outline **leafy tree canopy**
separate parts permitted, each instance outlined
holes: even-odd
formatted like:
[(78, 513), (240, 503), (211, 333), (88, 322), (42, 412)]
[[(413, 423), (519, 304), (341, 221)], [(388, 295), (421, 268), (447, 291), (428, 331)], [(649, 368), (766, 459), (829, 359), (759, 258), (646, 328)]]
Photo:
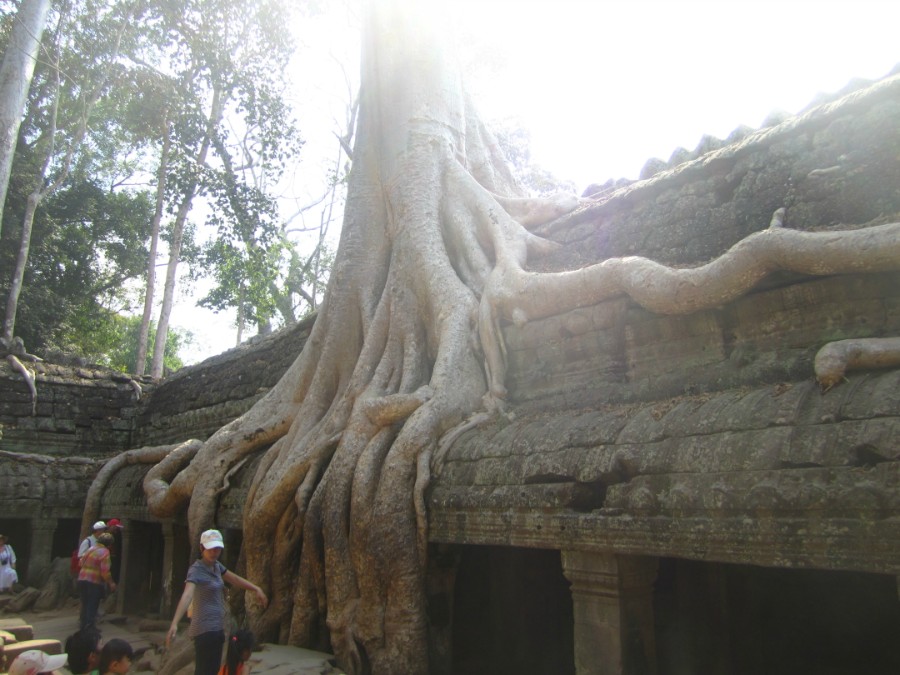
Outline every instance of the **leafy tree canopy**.
[[(33, 352), (60, 346), (102, 360), (97, 346), (104, 340), (90, 335), (107, 321), (109, 314), (130, 309), (131, 303), (127, 282), (140, 276), (145, 262), (147, 229), (153, 206), (146, 192), (110, 192), (85, 178), (51, 197), (35, 218), (31, 251), (19, 311), (17, 333)], [(11, 194), (7, 204), (7, 215), (13, 223), (4, 230), (14, 230), (24, 205), (20, 195)], [(11, 239), (4, 239), (0, 254), (1, 266), (6, 270), (14, 253)]]

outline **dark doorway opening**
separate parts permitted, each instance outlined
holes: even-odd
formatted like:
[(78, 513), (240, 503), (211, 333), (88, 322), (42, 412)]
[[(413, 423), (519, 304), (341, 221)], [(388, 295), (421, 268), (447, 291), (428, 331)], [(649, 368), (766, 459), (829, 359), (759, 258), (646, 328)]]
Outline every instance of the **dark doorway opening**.
[(123, 553), (128, 556), (127, 565), (120, 592), (124, 592), (124, 608), (130, 614), (141, 614), (152, 616), (160, 612), (163, 595), (163, 564), (164, 542), (161, 524), (131, 520), (127, 524), (128, 530), (129, 550)]
[(54, 558), (61, 557), (70, 558), (72, 554), (80, 545), (81, 541), (80, 534), (81, 520), (73, 518), (62, 518), (57, 520), (57, 524), (53, 536), (51, 556)]
[(0, 533), (6, 536), (8, 545), (13, 549), (17, 560), (16, 566), (19, 582), (25, 584), (30, 578), (28, 573), (36, 567), (32, 563), (32, 539), (31, 532), (32, 528), (30, 519), (14, 519), (0, 518)]
[(487, 547), (463, 546), (454, 589), (452, 641), (452, 672), (459, 675), (533, 675), (574, 673), (573, 612), (569, 584), (563, 574), (559, 551), (502, 547)]
[(672, 559), (662, 559), (654, 597), (659, 675), (693, 675), (697, 673), (721, 673), (731, 675), (855, 675), (886, 675), (900, 672), (900, 608), (895, 577), (887, 575), (716, 564)]

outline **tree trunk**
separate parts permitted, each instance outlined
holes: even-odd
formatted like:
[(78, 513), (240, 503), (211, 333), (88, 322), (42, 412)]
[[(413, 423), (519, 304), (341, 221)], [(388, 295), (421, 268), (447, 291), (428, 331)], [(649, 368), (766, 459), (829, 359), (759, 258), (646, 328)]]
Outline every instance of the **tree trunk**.
[[(682, 273), (636, 258), (607, 261), (576, 272), (543, 275), (524, 271), (528, 253), (548, 251), (555, 245), (528, 232), (525, 227), (560, 215), (578, 204), (573, 196), (542, 200), (516, 198), (511, 174), (465, 96), (457, 68), (443, 56), (441, 22), (430, 23), (414, 2), (370, 1), (364, 26), (362, 104), (341, 240), (323, 305), (303, 351), (278, 384), (242, 417), (221, 428), (169, 482), (157, 479), (145, 487), (150, 504), (166, 504), (160, 515), (187, 503), (192, 540), (214, 522), (216, 497), (230, 469), (253, 452), (265, 451), (248, 493), (244, 513), (242, 554), (247, 576), (266, 591), (271, 603), (264, 611), (249, 597), (248, 613), (259, 638), (332, 650), (348, 673), (428, 673), (428, 628), (424, 585), (427, 545), (424, 493), (441, 436), (481, 408), (498, 409), (504, 397), (505, 352), (499, 327), (502, 320), (523, 321), (625, 292), (645, 298), (662, 291), (664, 308), (685, 313), (743, 292), (759, 270), (783, 269), (805, 256), (783, 248), (798, 243), (770, 235), (772, 247), (746, 246), (732, 256), (759, 255), (752, 266), (736, 265), (734, 277), (682, 303), (672, 303), (669, 285), (686, 286)], [(810, 273), (900, 265), (900, 224), (840, 234), (819, 248), (812, 234), (812, 256), (847, 245), (851, 255), (829, 259)], [(729, 277), (729, 259), (714, 270)], [(875, 239), (857, 240), (867, 232)]]
[(2, 218), (18, 133), (50, 4), (50, 0), (23, 0), (16, 15), (9, 41), (0, 66), (0, 227), (2, 227)]
[(43, 144), (46, 148), (46, 155), (35, 179), (36, 189), (29, 195), (23, 221), (19, 250), (7, 300), (2, 337), (9, 345), (13, 337), (19, 299), (24, 279), (24, 274), (30, 251), (30, 243), (35, 213), (42, 200), (54, 194), (64, 183), (70, 171), (73, 159), (86, 134), (88, 121), (94, 106), (100, 98), (106, 78), (117, 56), (120, 43), (124, 32), (129, 23), (126, 18), (120, 25), (111, 55), (103, 76), (81, 102), (83, 112), (78, 119), (63, 157), (58, 159), (59, 166), (53, 179), (47, 184), (47, 175), (53, 162), (57, 139), (57, 124), (61, 97), (60, 86), (60, 54), (56, 52), (53, 72), (54, 96), (49, 117), (49, 127), (44, 133)]
[[(178, 209), (173, 227), (173, 234), (170, 245), (163, 300), (155, 338), (154, 349), (151, 362), (151, 377), (158, 379), (162, 377), (164, 364), (164, 357), (169, 321), (173, 304), (177, 275), (177, 267), (179, 263), (185, 226), (188, 214), (191, 208), (197, 187), (197, 181), (193, 179), (185, 189)], [(206, 161), (213, 134), (222, 117), (224, 103), (221, 89), (217, 87), (214, 91), (205, 136), (195, 160), (197, 166), (202, 167)]]
[(162, 123), (163, 142), (157, 176), (156, 199), (156, 205), (151, 230), (143, 313), (138, 336), (138, 342), (134, 374), (143, 375), (145, 370), (150, 324), (155, 291), (156, 275), (156, 264), (158, 248), (160, 226), (162, 219), (165, 202), (166, 177), (168, 169), (168, 159), (171, 140), (167, 115)]
[(2, 332), (2, 337), (7, 344), (11, 344), (15, 329), (15, 324), (18, 307), (18, 302), (24, 282), (24, 274), (29, 254), (31, 237), (35, 214), (44, 194), (40, 189), (28, 195), (23, 221), (19, 250), (17, 254), (15, 269), (11, 280)]

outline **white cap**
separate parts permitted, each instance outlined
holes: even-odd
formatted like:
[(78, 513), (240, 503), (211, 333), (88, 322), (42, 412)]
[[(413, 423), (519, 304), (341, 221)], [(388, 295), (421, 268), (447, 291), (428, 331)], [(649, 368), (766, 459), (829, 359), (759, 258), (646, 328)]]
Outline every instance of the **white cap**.
[(39, 673), (44, 673), (52, 671), (62, 667), (67, 663), (67, 654), (53, 655), (49, 655), (39, 650), (29, 650), (18, 655), (12, 663), (8, 671), (9, 675), (35, 675)]
[(222, 536), (218, 530), (212, 529), (202, 532), (200, 540), (201, 545), (204, 549), (219, 548), (224, 548), (224, 544)]
[(107, 527), (106, 523), (103, 521), (98, 521), (93, 524), (93, 530), (106, 529)]

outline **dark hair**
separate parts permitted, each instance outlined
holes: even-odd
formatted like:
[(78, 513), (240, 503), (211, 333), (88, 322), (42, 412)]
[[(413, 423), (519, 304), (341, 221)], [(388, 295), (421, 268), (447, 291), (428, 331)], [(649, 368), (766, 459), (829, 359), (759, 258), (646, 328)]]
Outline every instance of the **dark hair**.
[(115, 540), (114, 536), (109, 533), (105, 532), (97, 536), (97, 542), (102, 544), (106, 546), (113, 544)]
[(251, 630), (240, 629), (234, 632), (229, 638), (228, 643), (224, 675), (236, 675), (238, 666), (243, 660), (243, 652), (252, 651), (255, 644), (255, 637)]
[(98, 672), (102, 675), (108, 672), (109, 668), (113, 662), (121, 660), (124, 657), (133, 658), (133, 649), (128, 641), (121, 639), (113, 638), (104, 645), (101, 651)]
[(65, 641), (65, 651), (68, 656), (68, 667), (74, 675), (90, 673), (89, 658), (92, 653), (100, 651), (99, 646), (101, 635), (100, 631), (90, 626), (71, 634)]

